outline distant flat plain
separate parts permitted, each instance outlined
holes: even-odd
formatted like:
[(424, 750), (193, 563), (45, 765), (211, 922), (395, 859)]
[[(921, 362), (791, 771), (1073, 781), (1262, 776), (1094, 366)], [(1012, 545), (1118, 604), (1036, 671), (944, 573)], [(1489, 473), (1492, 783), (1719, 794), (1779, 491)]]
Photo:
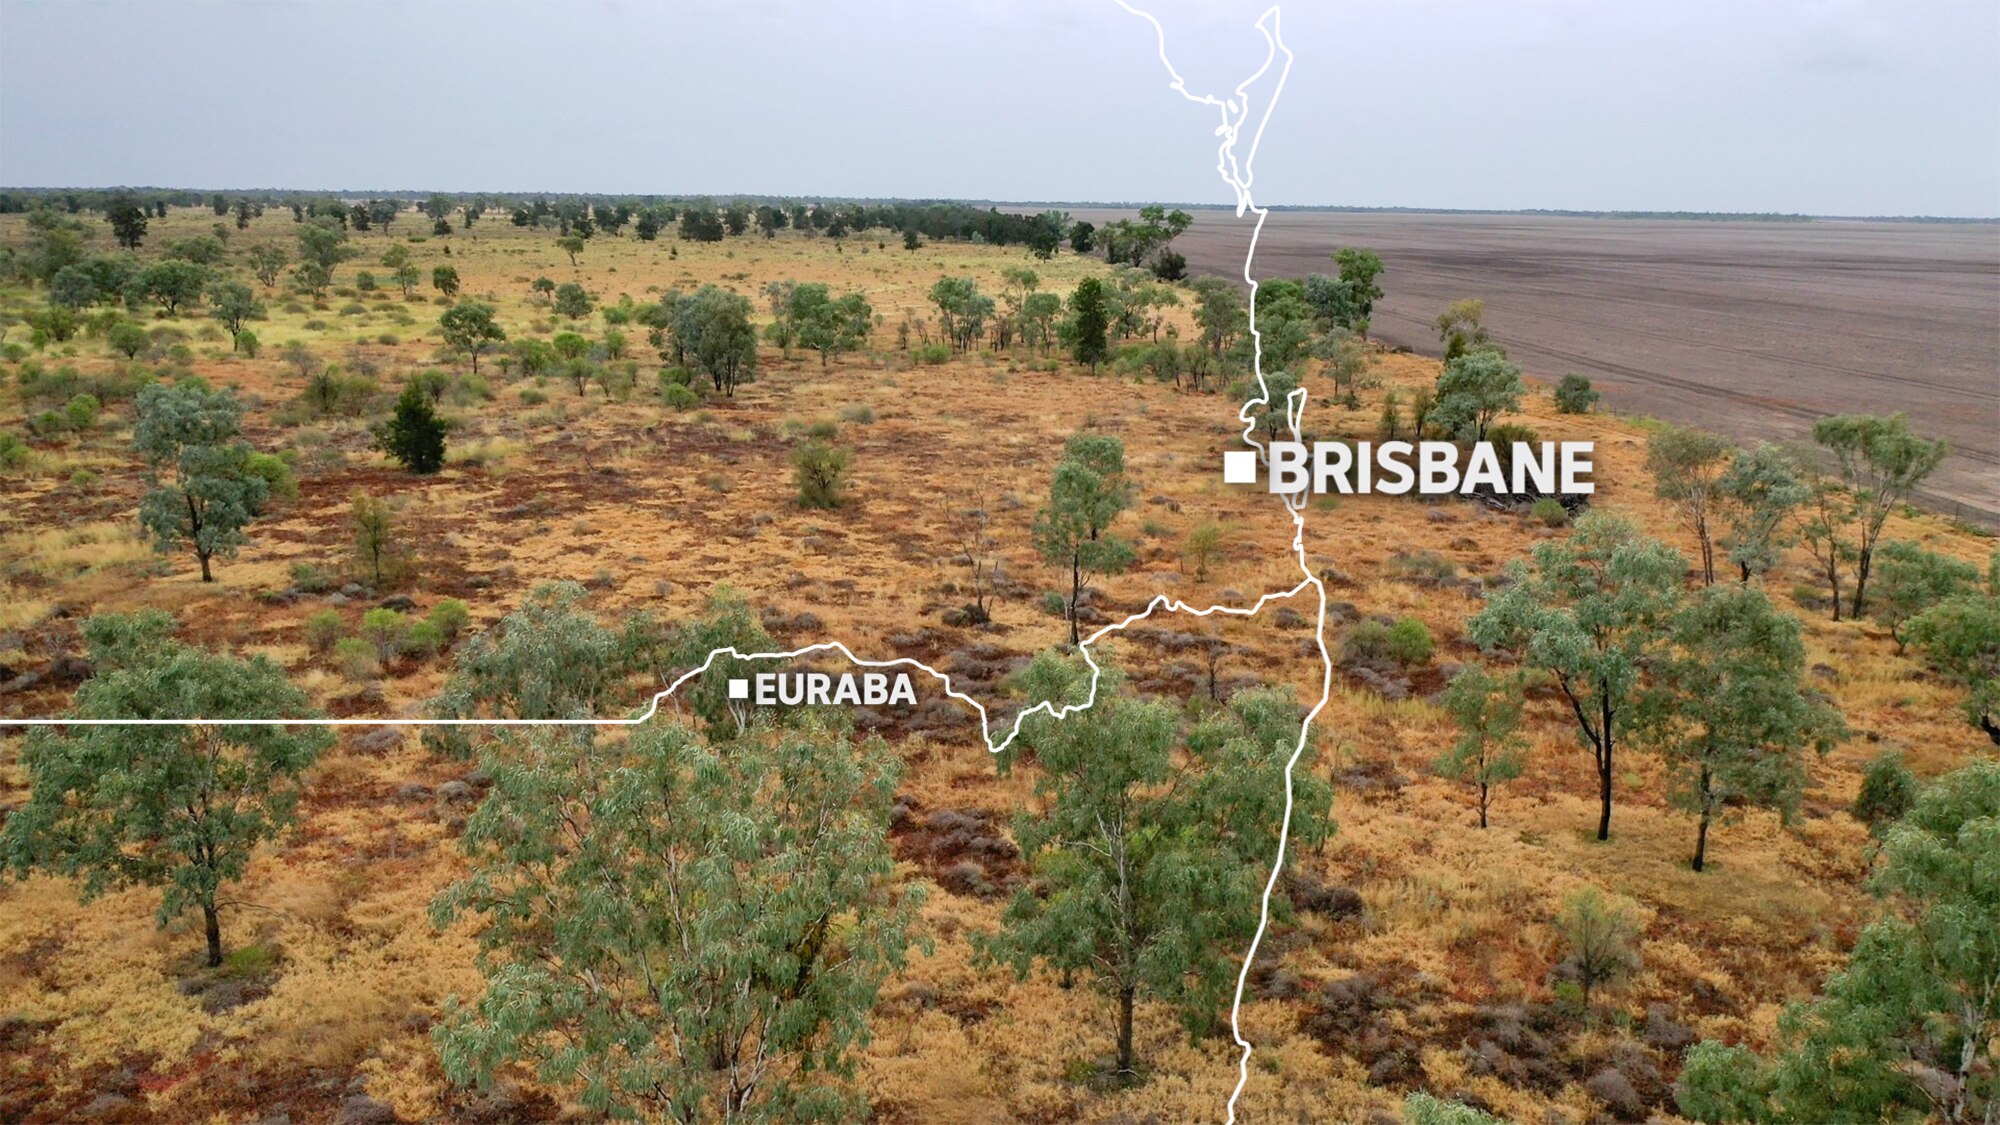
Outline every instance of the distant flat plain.
[[(1331, 271), (1330, 253), (1340, 246), (1369, 246), (1386, 262), (1371, 333), (1384, 342), (1436, 355), (1433, 318), (1451, 300), (1482, 298), (1490, 332), (1529, 373), (1550, 380), (1572, 371), (1592, 377), (1610, 409), (1700, 426), (1745, 441), (1805, 438), (1814, 419), (1836, 413), (1905, 411), (1918, 433), (1947, 438), (1955, 450), (1923, 492), (1928, 503), (1990, 525), (2000, 522), (2000, 225), (1846, 221), (1770, 222), (1277, 211), (1266, 222), (1256, 258), (1259, 279)], [(1240, 278), (1251, 222), (1227, 210), (1201, 210), (1176, 245), (1196, 271)], [(1075, 216), (1101, 223), (1133, 212), (1071, 208)]]

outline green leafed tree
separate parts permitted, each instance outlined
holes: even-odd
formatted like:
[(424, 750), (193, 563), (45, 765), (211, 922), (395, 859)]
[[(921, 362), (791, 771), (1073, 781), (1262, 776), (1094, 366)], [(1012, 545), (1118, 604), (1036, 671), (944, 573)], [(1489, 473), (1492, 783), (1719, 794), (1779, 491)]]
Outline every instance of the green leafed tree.
[[(1015, 835), (1036, 879), (1011, 902), (999, 932), (977, 942), (982, 954), (1008, 964), (1023, 976), (1039, 963), (1064, 974), (1081, 974), (1115, 1002), (1116, 1072), (1129, 1079), (1138, 1068), (1134, 1032), (1138, 1000), (1152, 999), (1173, 1007), (1192, 1036), (1209, 1030), (1236, 974), (1232, 956), (1256, 929), (1260, 894), (1273, 862), (1285, 813), (1285, 772), (1298, 746), (1302, 713), (1288, 691), (1245, 691), (1182, 740), (1174, 708), (1128, 695), (1113, 672), (1099, 686), (1095, 705), (1059, 720), (1036, 715), (1021, 727), (1022, 749), (1039, 763), (1036, 810), (1016, 818)], [(1044, 652), (1023, 675), (1029, 698), (1079, 703), (1087, 690), (1088, 673), (1075, 663)], [(1323, 838), (1329, 826), (1311, 811), (1326, 809), (1331, 794), (1309, 768), (1295, 768), (1291, 839), (1305, 845)]]
[(1467, 624), (1470, 638), (1481, 647), (1517, 649), (1526, 663), (1551, 675), (1574, 716), (1583, 741), (1591, 749), (1598, 773), (1600, 812), (1597, 839), (1609, 839), (1616, 752), (1645, 663), (1659, 643), (1659, 630), (1680, 600), (1685, 563), (1679, 552), (1641, 535), (1629, 521), (1595, 511), (1578, 520), (1569, 538), (1536, 545), (1530, 565), (1517, 564), (1509, 571), (1516, 579)]
[(571, 319), (581, 319), (589, 316), (593, 306), (593, 302), (589, 294), (582, 285), (574, 282), (567, 282), (560, 285), (555, 291), (553, 297), (553, 307), (558, 314)]
[(1526, 767), (1526, 743), (1519, 733), (1525, 688), (1521, 678), (1496, 676), (1478, 664), (1467, 664), (1452, 678), (1439, 703), (1460, 732), (1457, 741), (1434, 761), (1432, 768), (1439, 776), (1474, 787), (1480, 828), (1487, 829), (1491, 789), (1519, 777)]
[(708, 375), (714, 389), (732, 397), (738, 384), (754, 380), (756, 370), (756, 332), (750, 321), (752, 306), (747, 298), (712, 285), (704, 285), (698, 291), (674, 300), (670, 313), (673, 347), (679, 361), (700, 374)]
[(980, 292), (975, 281), (968, 277), (944, 277), (938, 279), (927, 293), (928, 299), (937, 310), (939, 324), (954, 352), (969, 352), (982, 336), (986, 323), (994, 314), (996, 305), (993, 298)]
[(1601, 397), (1588, 377), (1575, 373), (1568, 373), (1563, 376), (1551, 393), (1558, 412), (1562, 414), (1586, 414)]
[(1963, 1124), (2000, 1118), (2000, 1074), (1992, 1065), (1991, 1046), (2000, 1028), (2000, 883), (2000, 763), (1984, 760), (1949, 774), (1925, 789), (1910, 812), (1886, 832), (1871, 888), (1883, 899), (1883, 913), (1862, 932), (1846, 968), (1830, 979), (1821, 998), (1793, 1007), (1780, 1019), (1778, 1048), (1769, 1059), (1713, 1042), (1694, 1047), (1675, 1094), (1681, 1111), (1696, 1120), (1792, 1122), (1933, 1120)]
[(1494, 349), (1476, 348), (1450, 360), (1436, 380), (1435, 399), (1431, 420), (1449, 429), (1461, 440), (1484, 441), (1499, 414), (1518, 410), (1526, 390), (1519, 367)]
[(275, 286), (289, 258), (282, 248), (265, 244), (250, 247), (248, 254), (253, 274), (261, 284), (268, 288)]
[(218, 281), (209, 287), (210, 316), (222, 324), (233, 338), (242, 332), (246, 321), (264, 316), (264, 308), (248, 286), (236, 281)]
[(1966, 718), (2000, 746), (2000, 593), (1957, 595), (1915, 617), (1905, 628), (1909, 642), (1930, 667), (1967, 689), (1968, 695), (1961, 709)]
[(806, 282), (793, 287), (788, 294), (788, 309), (786, 319), (798, 344), (819, 353), (823, 369), (832, 355), (857, 349), (865, 342), (873, 327), (873, 310), (863, 295), (858, 292), (832, 298), (826, 285)]
[(1049, 503), (1036, 514), (1032, 533), (1037, 550), (1047, 565), (1068, 569), (1073, 584), (1065, 605), (1072, 645), (1080, 644), (1079, 607), (1085, 574), (1116, 574), (1129, 566), (1134, 556), (1129, 542), (1109, 534), (1109, 527), (1131, 502), (1132, 487), (1124, 475), (1124, 452), (1121, 440), (1107, 435), (1077, 434), (1070, 439), (1052, 480)]
[(439, 322), (445, 344), (454, 351), (469, 356), (472, 372), (477, 375), (478, 356), (488, 348), (506, 340), (506, 334), (496, 321), (494, 306), (482, 302), (468, 300), (455, 305), (441, 316)]
[(879, 740), (857, 745), (824, 730), (760, 731), (718, 747), (678, 725), (655, 723), (614, 744), (574, 730), (510, 740), (487, 758), (495, 786), (463, 834), (472, 874), (440, 896), (433, 910), (439, 923), (477, 916), (484, 992), (469, 1004), (451, 1000), (433, 1036), (447, 1076), (460, 1083), (485, 1083), (510, 1062), (531, 1062), (544, 1080), (566, 1085), (591, 1112), (685, 1122), (852, 1121), (865, 1107), (850, 1082), (880, 984), (903, 959), (917, 894), (897, 891), (886, 832), (898, 761)]
[(213, 581), (211, 560), (216, 556), (230, 557), (247, 539), (242, 529), (259, 513), (269, 496), (269, 483), (251, 469), (252, 448), (239, 438), (242, 406), (230, 393), (213, 391), (193, 381), (172, 385), (154, 383), (142, 389), (137, 399), (133, 446), (146, 461), (148, 490), (141, 496), (139, 520), (162, 552), (188, 547), (196, 553), (204, 583)]
[[(244, 876), (257, 845), (275, 836), (289, 823), (302, 786), (301, 775), (332, 742), (330, 730), (311, 726), (232, 726), (194, 723), (162, 726), (36, 727), (20, 755), (30, 794), (0, 830), (0, 857), (16, 873), (44, 871), (80, 880), (86, 899), (125, 885), (155, 886), (164, 890), (157, 917), (161, 926), (192, 910), (202, 916), (208, 966), (221, 965), (224, 952), (220, 921), (226, 888)], [(132, 616), (104, 615), (90, 619), (83, 628), (96, 675), (79, 689), (68, 717), (90, 719), (283, 719), (316, 717), (304, 694), (286, 682), (282, 669), (261, 654), (245, 662), (174, 641), (172, 617), (151, 609)]]
[(157, 302), (168, 316), (176, 316), (183, 306), (195, 304), (199, 301), (210, 277), (209, 267), (182, 259), (162, 259), (143, 266), (131, 284), (147, 299)]
[(460, 280), (458, 272), (455, 267), (448, 265), (439, 265), (432, 269), (432, 284), (445, 298), (454, 300), (460, 288)]
[(300, 259), (317, 264), (328, 277), (341, 262), (353, 256), (355, 252), (349, 244), (346, 228), (334, 219), (322, 216), (300, 224), (296, 232)]
[(1333, 256), (1339, 279), (1346, 290), (1347, 300), (1355, 314), (1342, 325), (1359, 336), (1366, 337), (1374, 303), (1385, 295), (1377, 282), (1385, 267), (1379, 255), (1369, 249), (1349, 247), (1336, 251)]
[(1789, 525), (1793, 514), (1811, 492), (1799, 478), (1792, 458), (1778, 446), (1764, 443), (1737, 453), (1717, 484), (1717, 496), (1722, 502), (1722, 516), (1726, 530), (1719, 543), (1727, 549), (1729, 560), (1738, 566), (1741, 582), (1768, 572), (1777, 565), (1791, 540)]
[(1704, 870), (1711, 823), (1743, 807), (1771, 807), (1789, 820), (1807, 783), (1803, 754), (1809, 749), (1824, 753), (1844, 731), (1837, 711), (1802, 688), (1806, 659), (1799, 620), (1774, 608), (1760, 588), (1743, 585), (1710, 586), (1685, 601), (1665, 623), (1665, 646), (1651, 659), (1650, 678), (1637, 699), (1634, 728), (1638, 740), (1661, 755), (1667, 767), (1670, 803), (1698, 818), (1691, 868)]
[(1882, 542), (1878, 551), (1878, 578), (1871, 616), (1889, 630), (1900, 654), (1908, 643), (1907, 623), (1925, 611), (1956, 596), (1977, 592), (1980, 575), (1978, 567), (1905, 541)]
[(1434, 326), (1444, 347), (1443, 358), (1448, 362), (1476, 348), (1487, 345), (1490, 336), (1483, 322), (1485, 307), (1482, 299), (1462, 299), (1449, 305), (1435, 319)]
[[(645, 613), (627, 616), (619, 629), (608, 629), (584, 608), (588, 595), (581, 585), (567, 582), (539, 585), (520, 606), (493, 628), (473, 636), (460, 648), (452, 674), (429, 708), (434, 717), (460, 719), (577, 719), (606, 717), (629, 699), (629, 681), (653, 666), (664, 638), (657, 624)], [(439, 727), (426, 730), (426, 743), (453, 757), (468, 757), (476, 747), (465, 728)]]
[(1655, 495), (1673, 505), (1685, 526), (1696, 535), (1705, 584), (1713, 584), (1715, 577), (1714, 544), (1717, 510), (1720, 503), (1721, 481), (1732, 462), (1732, 447), (1723, 438), (1690, 428), (1667, 426), (1649, 436), (1645, 468), (1655, 479)]
[(1853, 562), (1854, 580), (1851, 614), (1858, 618), (1866, 612), (1866, 591), (1876, 544), (1889, 514), (1940, 464), (1948, 452), (1947, 442), (1921, 438), (1910, 431), (1906, 417), (1900, 413), (1888, 416), (1848, 415), (1822, 419), (1813, 428), (1814, 440), (1830, 454), (1844, 490), (1843, 503), (1821, 514), (1823, 523), (1833, 511), (1845, 517), (1852, 526), (1825, 528), (1831, 569), (1834, 574), (1835, 620), (1839, 619), (1837, 574), (1849, 551)]

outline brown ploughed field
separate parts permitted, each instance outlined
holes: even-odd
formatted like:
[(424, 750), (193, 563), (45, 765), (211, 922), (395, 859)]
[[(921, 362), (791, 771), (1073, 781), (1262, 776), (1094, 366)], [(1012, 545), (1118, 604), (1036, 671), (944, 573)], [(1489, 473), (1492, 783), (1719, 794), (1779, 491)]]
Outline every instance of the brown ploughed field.
[[(2000, 523), (2000, 225), (1884, 222), (1732, 222), (1606, 219), (1547, 216), (1273, 211), (1256, 254), (1259, 278), (1333, 272), (1328, 256), (1339, 246), (1375, 249), (1387, 265), (1371, 333), (1391, 345), (1436, 354), (1433, 318), (1451, 300), (1483, 298), (1490, 331), (1527, 370), (1552, 378), (1571, 370), (1593, 378), (1613, 411), (1652, 415), (1750, 441), (1806, 437), (1814, 419), (1836, 413), (1906, 411), (1918, 433), (1949, 438), (1955, 452), (1926, 485), (1925, 500), (1964, 517)], [(1175, 243), (1194, 271), (1240, 276), (1251, 223), (1226, 209), (1196, 211), (1194, 225)], [(1076, 217), (1102, 223), (1130, 212), (1077, 209)]]

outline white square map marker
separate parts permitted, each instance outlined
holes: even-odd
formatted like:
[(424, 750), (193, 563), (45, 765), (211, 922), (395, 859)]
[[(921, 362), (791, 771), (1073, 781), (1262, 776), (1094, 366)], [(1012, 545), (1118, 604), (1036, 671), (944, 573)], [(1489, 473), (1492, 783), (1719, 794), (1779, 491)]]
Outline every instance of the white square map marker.
[(728, 699), (733, 700), (746, 700), (750, 698), (750, 683), (748, 679), (742, 678), (731, 678), (728, 683)]
[(1224, 484), (1256, 484), (1258, 466), (1257, 455), (1254, 449), (1224, 452), (1223, 480)]

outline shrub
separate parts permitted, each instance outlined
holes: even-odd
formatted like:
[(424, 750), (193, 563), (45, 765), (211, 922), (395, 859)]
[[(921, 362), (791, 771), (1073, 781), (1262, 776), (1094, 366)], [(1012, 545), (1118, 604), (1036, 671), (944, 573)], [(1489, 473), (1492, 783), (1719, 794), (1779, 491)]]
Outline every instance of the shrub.
[(923, 365), (936, 365), (946, 363), (951, 358), (951, 350), (948, 344), (940, 342), (919, 344), (910, 351), (914, 362)]
[(537, 406), (547, 403), (548, 399), (547, 395), (533, 387), (525, 387), (520, 390), (519, 395), (520, 400), (524, 405)]
[(259, 339), (252, 331), (246, 329), (238, 331), (233, 340), (234, 349), (249, 358), (256, 358), (261, 347)]
[(1595, 887), (1585, 887), (1567, 894), (1555, 925), (1568, 951), (1557, 971), (1577, 989), (1581, 1010), (1588, 1015), (1593, 991), (1624, 979), (1638, 969), (1639, 959), (1634, 947), (1638, 937), (1638, 925), (1628, 909), (1608, 898)]
[(25, 442), (16, 434), (6, 431), (0, 431), (0, 469), (18, 469), (25, 465), (29, 458), (29, 449)]
[(1854, 816), (1877, 832), (1903, 817), (1915, 804), (1919, 788), (1917, 780), (1905, 764), (1900, 752), (1890, 751), (1876, 757), (1866, 766), (1861, 786), (1852, 810)]
[(1559, 414), (1582, 414), (1588, 412), (1601, 396), (1593, 387), (1590, 379), (1579, 374), (1565, 374), (1551, 393)]
[(833, 421), (819, 420), (808, 425), (805, 432), (810, 439), (829, 442), (833, 441), (838, 436), (838, 427)]
[(428, 621), (437, 628), (442, 639), (447, 644), (457, 639), (470, 623), (469, 609), (464, 602), (457, 599), (444, 599), (432, 608), (428, 616)]
[(398, 640), (398, 648), (403, 653), (423, 660), (433, 656), (444, 646), (444, 637), (437, 623), (428, 619), (420, 619), (406, 623)]
[(856, 424), (871, 424), (876, 421), (876, 413), (869, 404), (855, 404), (844, 407), (840, 412), (840, 419), (845, 422)]
[(1389, 626), (1373, 620), (1362, 620), (1354, 623), (1342, 633), (1339, 644), (1339, 660), (1344, 665), (1379, 665), (1387, 662)]
[(1067, 616), (1067, 601), (1059, 591), (1050, 590), (1043, 594), (1041, 600), (1041, 607), (1044, 612), (1052, 616), (1063, 617)]
[(299, 562), (292, 565), (290, 569), (293, 588), (303, 593), (314, 594), (324, 593), (335, 585), (335, 575), (329, 570), (315, 562)]
[(407, 624), (403, 615), (397, 611), (385, 608), (367, 610), (362, 619), (360, 637), (369, 644), (378, 660), (387, 661), (400, 651)]
[(1215, 521), (1206, 521), (1191, 529), (1188, 535), (1184, 552), (1184, 560), (1193, 566), (1195, 582), (1207, 581), (1209, 567), (1221, 553), (1224, 537), (1224, 530), (1221, 524)]
[(811, 508), (835, 508), (841, 501), (840, 492), (852, 467), (853, 456), (850, 450), (833, 446), (821, 440), (814, 440), (796, 449), (792, 456), (800, 505)]
[(381, 670), (375, 647), (360, 637), (348, 637), (338, 640), (333, 648), (333, 660), (343, 676), (356, 681), (372, 679), (379, 675)]
[(1426, 1093), (1413, 1093), (1405, 1100), (1403, 1114), (1404, 1125), (1500, 1125), (1502, 1120), (1460, 1102), (1442, 1100)]
[(1692, 1120), (1703, 1122), (1761, 1121), (1767, 1118), (1769, 1081), (1762, 1063), (1755, 1054), (1744, 1048), (1706, 1040), (1687, 1050), (1681, 1075), (1674, 1088), (1675, 1104), (1682, 1114)]
[(677, 384), (667, 384), (662, 387), (661, 394), (663, 405), (678, 412), (683, 412), (698, 405), (701, 400), (700, 395), (689, 387)]
[(102, 405), (96, 397), (88, 394), (80, 394), (70, 399), (63, 409), (64, 422), (69, 429), (80, 431), (88, 430), (95, 425)]
[(1535, 501), (1530, 510), (1532, 517), (1547, 527), (1554, 528), (1566, 525), (1571, 517), (1568, 510), (1560, 501), (1553, 497), (1543, 497)]
[(107, 335), (107, 340), (111, 348), (131, 359), (135, 358), (150, 345), (150, 339), (142, 326), (129, 321), (121, 321), (111, 327)]
[(1398, 620), (1388, 629), (1386, 637), (1386, 654), (1399, 665), (1410, 667), (1426, 664), (1431, 660), (1435, 647), (1433, 637), (1425, 624), (1419, 619), (1406, 616)]
[(304, 627), (304, 637), (308, 648), (313, 654), (322, 656), (334, 649), (339, 640), (343, 625), (340, 615), (335, 610), (327, 609), (312, 614), (306, 621)]
[(1457, 565), (1449, 559), (1431, 550), (1421, 550), (1414, 552), (1394, 552), (1386, 562), (1384, 568), (1389, 577), (1429, 585), (1441, 584), (1455, 578), (1457, 574)]

